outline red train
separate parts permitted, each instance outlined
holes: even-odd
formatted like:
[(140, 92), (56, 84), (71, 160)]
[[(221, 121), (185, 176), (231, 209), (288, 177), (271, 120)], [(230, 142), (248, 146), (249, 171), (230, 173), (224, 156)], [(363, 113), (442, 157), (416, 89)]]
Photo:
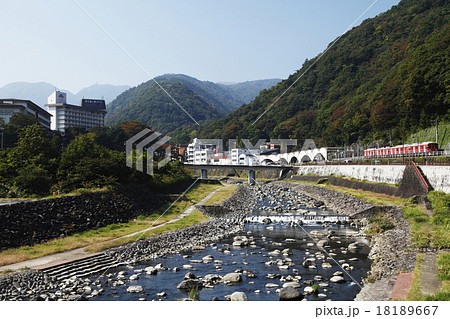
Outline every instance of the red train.
[(433, 155), (430, 153), (438, 151), (438, 144), (431, 142), (423, 142), (425, 143), (420, 143), (400, 145), (390, 147), (376, 148), (372, 148), (364, 150), (364, 156), (369, 157), (396, 157), (399, 155), (405, 154), (426, 155)]

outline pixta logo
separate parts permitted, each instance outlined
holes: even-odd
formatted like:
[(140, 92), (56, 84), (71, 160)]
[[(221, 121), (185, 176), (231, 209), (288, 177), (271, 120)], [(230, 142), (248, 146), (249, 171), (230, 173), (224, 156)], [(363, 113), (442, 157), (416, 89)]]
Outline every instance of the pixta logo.
[[(136, 164), (135, 169), (144, 173), (144, 150), (146, 147), (146, 166), (145, 173), (153, 176), (153, 160), (156, 150), (172, 138), (166, 135), (161, 138), (162, 133), (157, 132), (153, 132), (149, 129), (145, 129), (143, 130), (126, 141), (126, 165), (131, 168), (133, 168), (133, 159), (136, 158)], [(158, 168), (161, 168), (169, 162), (171, 158), (171, 148), (167, 147), (165, 150), (165, 154), (164, 159), (158, 162)], [(135, 152), (133, 152), (133, 147), (135, 144)]]

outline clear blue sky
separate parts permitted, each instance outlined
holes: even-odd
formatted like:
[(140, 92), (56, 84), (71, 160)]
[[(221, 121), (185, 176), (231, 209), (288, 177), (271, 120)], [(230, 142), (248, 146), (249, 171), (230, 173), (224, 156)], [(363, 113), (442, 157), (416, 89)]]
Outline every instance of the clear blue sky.
[[(78, 0), (152, 76), (168, 73), (183, 73), (200, 79), (216, 82), (237, 82), (268, 78), (285, 78), (299, 68), (306, 58), (312, 58), (324, 50), (328, 44), (345, 31), (352, 22), (372, 4), (375, 0), (230, 0), (224, 1), (214, 0)], [(0, 8), (1, 44), (0, 56), (1, 66), (0, 87), (12, 82), (49, 82), (61, 89), (66, 89), (75, 93), (82, 88), (94, 84), (124, 84), (135, 86), (150, 79), (72, 0), (3, 0)], [(379, 0), (357, 23), (381, 13), (398, 4), (399, 0)]]

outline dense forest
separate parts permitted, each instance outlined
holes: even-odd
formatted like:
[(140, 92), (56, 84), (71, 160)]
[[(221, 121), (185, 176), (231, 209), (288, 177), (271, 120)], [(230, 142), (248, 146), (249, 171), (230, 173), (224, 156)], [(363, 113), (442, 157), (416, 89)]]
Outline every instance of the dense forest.
[[(199, 128), (192, 134), (204, 138), (248, 138), (255, 140), (262, 138), (295, 138), (301, 141), (307, 138), (314, 138), (317, 144), (332, 146), (358, 142), (367, 143), (376, 140), (399, 142), (414, 132), (432, 125), (432, 121), (437, 119), (443, 122), (450, 120), (450, 61), (449, 57), (450, 29), (450, 3), (444, 0), (404, 0), (390, 10), (374, 18), (365, 20), (361, 25), (350, 30), (321, 56), (305, 61), (302, 68), (272, 88), (261, 92), (255, 100), (222, 118)], [(255, 123), (259, 116), (267, 110), (265, 114)], [(292, 85), (285, 95), (281, 94)], [(308, 72), (298, 79), (309, 68)]]

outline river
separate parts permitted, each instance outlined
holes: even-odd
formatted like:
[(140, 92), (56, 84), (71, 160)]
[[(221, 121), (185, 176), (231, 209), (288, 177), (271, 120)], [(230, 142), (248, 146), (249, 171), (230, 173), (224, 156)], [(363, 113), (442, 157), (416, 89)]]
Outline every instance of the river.
[[(366, 246), (356, 251), (347, 249), (348, 245), (356, 240), (364, 242), (364, 238), (355, 237), (356, 231), (347, 225), (334, 225), (325, 229), (320, 225), (311, 225), (300, 227), (293, 227), (282, 225), (247, 224), (239, 235), (248, 237), (251, 244), (241, 247), (232, 245), (235, 235), (212, 245), (201, 251), (187, 252), (182, 255), (173, 255), (158, 259), (151, 263), (117, 269), (110, 273), (91, 277), (92, 289), (103, 289), (102, 293), (91, 300), (173, 300), (177, 300), (188, 297), (188, 291), (176, 289), (187, 273), (192, 273), (197, 277), (204, 277), (208, 274), (217, 274), (221, 276), (233, 272), (242, 272), (242, 281), (231, 285), (220, 283), (199, 290), (199, 300), (211, 300), (215, 297), (225, 301), (225, 295), (229, 295), (236, 291), (244, 292), (249, 300), (262, 301), (280, 300), (276, 291), (288, 282), (298, 281), (301, 286), (298, 290), (303, 293), (304, 288), (316, 283), (319, 287), (317, 293), (304, 296), (308, 300), (352, 300), (361, 289), (359, 285), (372, 262), (366, 258), (370, 249)], [(327, 233), (333, 231), (333, 237), (325, 247), (326, 253), (315, 245), (318, 233)], [(339, 265), (346, 263), (353, 269), (343, 274), (346, 282), (334, 283), (329, 280), (335, 272), (343, 271)], [(153, 275), (147, 274), (144, 268), (159, 265), (165, 268)], [(134, 293), (127, 292), (127, 286), (142, 286), (144, 292)], [(305, 267), (301, 264), (308, 258), (315, 258), (313, 267)], [(288, 269), (281, 269), (276, 263), (277, 259), (287, 265)], [(210, 262), (201, 261), (204, 256), (211, 256)], [(283, 256), (281, 252), (286, 249), (290, 249), (290, 254)], [(246, 270), (250, 270), (255, 276), (248, 276)], [(137, 277), (137, 280), (130, 280), (130, 276)], [(163, 292), (164, 297), (158, 295)]]

